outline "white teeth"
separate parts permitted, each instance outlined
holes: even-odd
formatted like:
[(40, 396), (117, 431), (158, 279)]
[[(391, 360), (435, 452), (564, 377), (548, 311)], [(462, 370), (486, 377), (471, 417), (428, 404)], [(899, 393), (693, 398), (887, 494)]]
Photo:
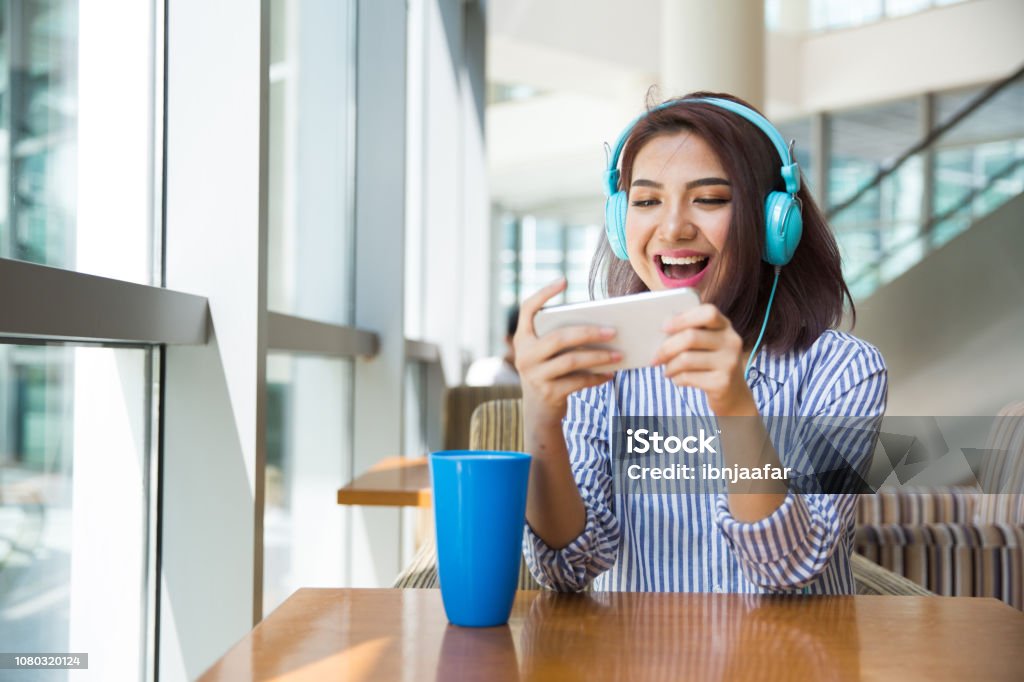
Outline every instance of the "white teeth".
[(707, 256), (695, 256), (676, 258), (666, 256), (662, 256), (661, 259), (665, 265), (685, 265), (697, 263), (707, 259)]

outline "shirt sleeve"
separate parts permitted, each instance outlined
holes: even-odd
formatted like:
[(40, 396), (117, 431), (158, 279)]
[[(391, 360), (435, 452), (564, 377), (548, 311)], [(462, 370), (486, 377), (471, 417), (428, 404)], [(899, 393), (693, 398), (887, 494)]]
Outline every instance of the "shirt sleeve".
[(533, 576), (544, 587), (560, 591), (582, 591), (597, 576), (611, 567), (615, 561), (620, 535), (619, 524), (612, 507), (612, 478), (606, 414), (611, 382), (569, 395), (566, 417), (563, 421), (563, 430), (574, 478), (586, 510), (586, 525), (580, 535), (562, 549), (550, 548), (527, 523), (524, 536), (524, 557)]
[[(838, 547), (848, 543), (855, 519), (856, 494), (828, 492), (812, 494), (790, 492), (780, 507), (763, 519), (749, 523), (737, 521), (729, 510), (727, 493), (717, 498), (716, 521), (749, 580), (765, 589), (783, 591), (800, 588), (813, 582), (825, 569)], [(810, 382), (811, 393), (815, 397), (798, 427), (813, 430), (814, 437), (805, 440), (806, 456), (820, 472), (838, 464), (847, 471), (866, 475), (875, 446), (887, 396), (887, 371), (880, 353), (872, 346), (860, 342), (852, 352), (842, 349), (826, 360), (822, 379)], [(821, 417), (856, 417), (851, 420), (815, 420)]]

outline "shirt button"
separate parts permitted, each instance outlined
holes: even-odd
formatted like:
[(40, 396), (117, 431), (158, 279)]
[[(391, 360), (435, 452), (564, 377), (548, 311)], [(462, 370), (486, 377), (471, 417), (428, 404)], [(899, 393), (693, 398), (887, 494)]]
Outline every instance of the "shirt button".
[(713, 589), (713, 593), (717, 593), (719, 594), (724, 593), (723, 589), (718, 585), (715, 585)]
[(749, 371), (749, 376), (752, 380), (753, 379), (757, 378), (758, 374), (759, 374), (757, 369), (752, 367)]

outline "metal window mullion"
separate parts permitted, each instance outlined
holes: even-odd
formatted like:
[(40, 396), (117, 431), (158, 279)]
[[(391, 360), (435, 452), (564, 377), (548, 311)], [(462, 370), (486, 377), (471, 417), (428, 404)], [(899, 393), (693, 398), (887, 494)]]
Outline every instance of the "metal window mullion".
[(823, 212), (828, 209), (830, 201), (828, 184), (830, 175), (831, 149), (831, 133), (829, 126), (828, 114), (824, 112), (817, 112), (811, 116), (811, 144), (813, 179), (817, 195), (817, 201)]
[(20, 112), (26, 100), (24, 82), (28, 70), (24, 53), (24, 46), (27, 42), (24, 19), (25, 6), (18, 2), (6, 3), (5, 21), (10, 33), (7, 43), (7, 51), (8, 85), (7, 156), (10, 166), (7, 176), (8, 231), (7, 229), (8, 244), (6, 251), (0, 249), (0, 256), (17, 256), (17, 248), (18, 214), (21, 209), (17, 186), (19, 175), (16, 168), (14, 152), (21, 136)]
[[(930, 145), (921, 151), (922, 159), (922, 191), (919, 226), (919, 232), (927, 233), (932, 231), (932, 219), (934, 211), (935, 169), (934, 165), (935, 157), (934, 145)], [(934, 130), (936, 123), (936, 95), (930, 92), (921, 95), (921, 105), (920, 120), (922, 131), (922, 137), (927, 137)]]

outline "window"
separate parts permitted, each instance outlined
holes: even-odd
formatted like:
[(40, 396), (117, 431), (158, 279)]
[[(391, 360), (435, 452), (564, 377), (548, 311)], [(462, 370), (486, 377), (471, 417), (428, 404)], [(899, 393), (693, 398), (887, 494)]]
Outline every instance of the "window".
[[(933, 8), (956, 4), (965, 0), (810, 0), (811, 29), (820, 31), (855, 27), (889, 18), (894, 18), (913, 14)], [(766, 9), (771, 6), (773, 0), (767, 0)]]
[[(838, 112), (828, 118), (828, 134), (832, 137), (828, 171), (829, 200), (832, 206), (842, 204), (871, 182), (877, 172), (924, 136), (920, 99), (914, 98)], [(916, 234), (920, 224), (924, 184), (922, 159), (918, 156), (905, 163), (894, 173), (858, 199), (854, 205), (842, 211), (832, 222), (843, 256), (848, 278), (856, 278), (861, 269), (871, 267), (890, 249), (905, 242)]]
[(501, 213), (499, 220), (499, 243), (496, 295), (496, 305), (492, 306), (492, 347), (503, 352), (506, 323), (506, 314), (510, 307), (520, 302), (559, 276), (567, 278), (567, 291), (552, 301), (556, 303), (585, 301), (589, 299), (589, 275), (591, 262), (603, 230), (601, 226), (567, 224), (559, 220), (528, 215), (520, 216), (510, 213)]
[(90, 670), (104, 679), (134, 679), (142, 674), (149, 588), (148, 564), (151, 444), (150, 397), (153, 356), (149, 350), (52, 346), (0, 345), (0, 482), (0, 640), (9, 652), (88, 652)]
[(271, 61), (270, 66), (268, 306), (270, 310), (338, 324), (352, 321), (352, 257), (354, 166), (354, 1), (320, 0), (273, 0), (271, 7)]
[[(155, 241), (150, 227), (154, 202), (152, 109), (154, 105), (152, 3), (138, 2), (125, 7), (82, 5), (71, 0), (34, 0), (2, 3), (6, 13), (0, 26), (2, 89), (0, 120), (0, 166), (4, 170), (0, 187), (0, 256), (146, 284), (153, 283)], [(108, 29), (112, 20), (121, 28), (114, 33)]]
[[(932, 230), (935, 246), (944, 243), (968, 227), (972, 222), (1024, 190), (1024, 79), (1010, 84), (940, 138), (933, 158), (935, 183), (932, 212), (939, 220)], [(983, 88), (973, 87), (941, 94), (936, 97), (936, 117), (940, 123), (948, 120), (967, 103), (982, 92)]]
[[(268, 308), (274, 312), (336, 324), (352, 322), (353, 262), (355, 1), (326, 0), (273, 0), (271, 4), (269, 90)], [(335, 503), (337, 489), (352, 477), (351, 392), (354, 384), (351, 359), (280, 352), (267, 356), (267, 448), (264, 519), (264, 614), (268, 614), (300, 586), (345, 584), (350, 556), (343, 542), (347, 512)]]
[[(154, 553), (155, 397), (159, 390), (158, 340), (136, 330), (147, 325), (138, 311), (161, 305), (152, 296), (175, 296), (150, 286), (134, 303), (98, 292), (138, 292), (132, 283), (149, 285), (159, 278), (159, 244), (154, 227), (154, 207), (159, 205), (154, 172), (155, 15), (153, 3), (80, 3), (69, 0), (28, 0), (0, 4), (0, 266), (10, 287), (3, 295), (33, 304), (33, 321), (7, 312), (0, 327), (0, 640), (7, 651), (89, 653), (89, 670), (102, 679), (134, 679), (144, 675), (150, 662), (153, 633)], [(46, 341), (25, 345), (23, 337), (44, 336)], [(100, 282), (79, 272), (111, 278)]]
[(300, 587), (334, 587), (347, 582), (349, 556), (343, 544), (347, 518), (345, 509), (336, 503), (337, 489), (351, 478), (351, 403), (352, 369), (350, 360), (274, 353), (267, 358), (268, 417), (264, 527), (264, 616)]

